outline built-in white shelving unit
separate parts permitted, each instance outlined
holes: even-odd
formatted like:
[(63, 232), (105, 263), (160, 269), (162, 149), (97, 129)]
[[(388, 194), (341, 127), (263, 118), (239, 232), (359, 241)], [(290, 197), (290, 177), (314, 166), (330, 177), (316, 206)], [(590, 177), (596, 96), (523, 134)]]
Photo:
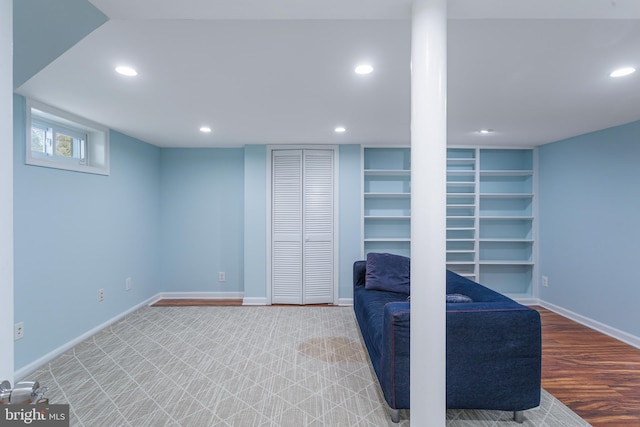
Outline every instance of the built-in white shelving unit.
[(528, 297), (532, 296), (534, 259), (534, 158), (532, 149), (504, 149), (450, 148), (447, 152), (447, 264), (448, 268), (503, 293), (518, 297)]
[(410, 256), (410, 220), (411, 216), (410, 205), (410, 150), (406, 148), (376, 148), (363, 148), (364, 170), (363, 184), (364, 228), (364, 254), (371, 252), (387, 252), (406, 256)]
[(455, 149), (447, 149), (447, 174), (446, 199), (447, 207), (446, 230), (447, 246), (446, 250), (447, 268), (473, 280), (477, 280), (477, 262), (478, 234), (477, 207), (478, 203), (477, 190), (477, 149)]
[[(447, 149), (447, 185), (446, 252), (447, 268), (498, 291), (514, 297), (526, 298), (533, 295), (535, 229), (534, 206), (534, 150), (528, 149), (451, 148)], [(410, 148), (364, 148), (364, 193), (364, 252), (387, 252), (410, 256)]]

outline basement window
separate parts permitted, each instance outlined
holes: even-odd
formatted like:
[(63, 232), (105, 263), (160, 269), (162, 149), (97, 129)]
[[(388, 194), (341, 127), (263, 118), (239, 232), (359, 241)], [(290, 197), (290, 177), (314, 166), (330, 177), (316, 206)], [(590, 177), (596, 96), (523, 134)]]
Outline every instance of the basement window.
[(109, 175), (109, 146), (108, 129), (102, 126), (76, 116), (28, 99), (27, 109), (26, 164), (89, 173)]

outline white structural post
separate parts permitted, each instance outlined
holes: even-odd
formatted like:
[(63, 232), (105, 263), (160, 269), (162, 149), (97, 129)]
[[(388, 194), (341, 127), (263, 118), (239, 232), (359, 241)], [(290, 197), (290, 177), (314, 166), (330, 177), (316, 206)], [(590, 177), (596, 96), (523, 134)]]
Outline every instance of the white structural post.
[(411, 86), (411, 305), (411, 365), (410, 405), (411, 409), (411, 426), (440, 427), (446, 424), (446, 334), (445, 300), (446, 262), (446, 96), (447, 80), (446, 31), (447, 25), (446, 0), (414, 0), (412, 13)]
[(13, 326), (14, 322), (13, 295), (13, 12), (13, 0), (0, 0), (0, 143), (2, 150), (0, 157), (0, 349), (0, 381), (9, 380), (13, 386), (14, 376), (14, 355)]

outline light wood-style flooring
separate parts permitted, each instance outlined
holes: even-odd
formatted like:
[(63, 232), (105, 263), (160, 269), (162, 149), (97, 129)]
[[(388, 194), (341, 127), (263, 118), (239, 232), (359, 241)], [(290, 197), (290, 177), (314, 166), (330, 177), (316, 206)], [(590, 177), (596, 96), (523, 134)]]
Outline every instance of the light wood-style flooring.
[[(541, 307), (534, 307), (541, 314), (543, 346), (542, 386), (576, 413), (595, 427), (640, 426), (640, 350)], [(193, 300), (177, 299), (159, 301), (152, 306), (242, 306), (242, 300)]]

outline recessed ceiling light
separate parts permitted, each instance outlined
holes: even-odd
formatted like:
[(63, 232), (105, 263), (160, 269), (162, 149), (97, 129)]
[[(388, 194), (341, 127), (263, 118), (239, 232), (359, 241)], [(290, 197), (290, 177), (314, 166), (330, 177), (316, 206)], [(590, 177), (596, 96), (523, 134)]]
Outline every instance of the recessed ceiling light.
[(119, 66), (117, 67), (116, 67), (115, 71), (122, 75), (129, 76), (137, 76), (137, 74), (138, 74), (136, 70), (130, 67), (126, 66)]
[(624, 68), (620, 68), (613, 71), (608, 75), (611, 77), (621, 77), (629, 75), (635, 72), (636, 70), (635, 68), (631, 67), (622, 67)]
[(339, 126), (334, 129), (334, 131), (337, 133), (344, 133), (346, 130), (346, 128), (341, 126)]
[(210, 127), (206, 126), (201, 126), (199, 130), (204, 133), (209, 133), (213, 130)]
[(361, 64), (357, 66), (354, 70), (356, 74), (364, 75), (369, 74), (373, 71), (373, 67), (369, 64)]
[(494, 130), (492, 129), (483, 129), (479, 130), (479, 133), (484, 134), (489, 134), (494, 132)]

